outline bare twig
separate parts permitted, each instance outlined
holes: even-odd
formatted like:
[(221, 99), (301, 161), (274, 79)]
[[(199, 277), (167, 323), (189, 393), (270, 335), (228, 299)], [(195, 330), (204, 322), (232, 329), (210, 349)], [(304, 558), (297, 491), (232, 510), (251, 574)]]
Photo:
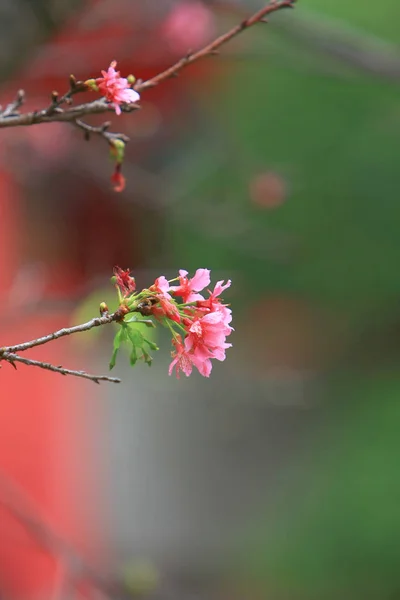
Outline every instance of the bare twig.
[(70, 75), (69, 80), (70, 85), (69, 89), (63, 96), (59, 97), (58, 92), (53, 90), (51, 97), (52, 102), (46, 111), (47, 115), (50, 115), (57, 111), (62, 104), (72, 104), (72, 96), (78, 93), (82, 92), (87, 91), (87, 87), (85, 83), (81, 81), (76, 81), (74, 75)]
[[(29, 366), (33, 366), (61, 374), (84, 378), (92, 381), (97, 384), (103, 381), (114, 383), (120, 383), (121, 379), (107, 376), (90, 374), (84, 371), (67, 369), (59, 365), (54, 365), (50, 363), (22, 357), (18, 354), (33, 348), (43, 345), (60, 338), (74, 334), (88, 331), (95, 328), (109, 324), (113, 322), (122, 322), (127, 311), (123, 307), (112, 313), (107, 313), (100, 317), (94, 318), (87, 322), (80, 325), (64, 328), (41, 337), (22, 343), (12, 346), (5, 346), (0, 348), (0, 361), (6, 361), (16, 368), (16, 363), (21, 363)], [(154, 326), (153, 322), (149, 319), (141, 319), (137, 321), (146, 325)]]
[(48, 363), (22, 357), (17, 354), (8, 352), (3, 352), (0, 356), (0, 360), (5, 360), (15, 367), (15, 363), (18, 362), (22, 363), (28, 366), (33, 366), (37, 367), (64, 375), (68, 375), (88, 379), (98, 384), (102, 381), (105, 381), (113, 383), (119, 383), (122, 381), (118, 378), (113, 378), (113, 377), (93, 375), (82, 371), (68, 369)]
[(120, 140), (126, 143), (129, 142), (130, 138), (124, 134), (120, 133), (112, 133), (107, 131), (111, 124), (109, 121), (105, 122), (100, 126), (94, 126), (90, 125), (79, 119), (76, 119), (73, 124), (84, 132), (85, 139), (89, 140), (92, 134), (101, 136), (104, 139), (110, 144), (114, 140)]
[[(22, 102), (15, 101), (8, 106), (4, 112), (0, 114), (0, 128), (35, 125), (43, 123), (60, 122), (72, 122), (89, 134), (94, 133), (101, 134), (105, 139), (109, 136), (123, 140), (123, 134), (110, 134), (104, 135), (105, 131), (97, 130), (89, 130), (90, 126), (78, 120), (87, 115), (104, 113), (115, 110), (104, 98), (69, 108), (60, 108), (64, 104), (71, 104), (72, 96), (87, 89), (83, 82), (78, 82), (71, 76), (69, 89), (63, 96), (59, 97), (57, 92), (52, 92), (52, 102), (49, 107), (39, 111), (19, 114), (18, 109)], [(142, 92), (159, 84), (172, 77), (177, 76), (183, 68), (205, 57), (217, 54), (219, 48), (250, 27), (265, 20), (266, 16), (281, 9), (293, 7), (296, 0), (271, 0), (268, 4), (248, 18), (198, 51), (188, 54), (166, 70), (145, 81), (138, 80), (134, 88), (137, 92)], [(121, 106), (122, 112), (131, 112), (141, 108), (136, 104), (126, 104)]]
[(212, 42), (196, 52), (189, 54), (167, 69), (154, 77), (143, 82), (139, 82), (133, 87), (136, 91), (140, 92), (153, 87), (166, 80), (177, 76), (180, 71), (185, 67), (207, 56), (211, 56), (216, 54), (219, 48), (244, 31), (257, 23), (264, 22), (267, 15), (279, 10), (286, 8), (293, 8), (296, 0), (272, 0), (266, 6), (258, 11), (250, 17), (244, 20), (238, 25), (216, 39)]
[(103, 317), (94, 318), (83, 324), (62, 329), (42, 337), (26, 342), (12, 346), (7, 346), (0, 348), (0, 360), (4, 355), (6, 353), (11, 353), (22, 352), (27, 350), (50, 342), (69, 335), (86, 331), (104, 325), (121, 320), (122, 316), (120, 312), (116, 310), (116, 312), (102, 316)]
[[(107, 102), (104, 98), (95, 101), (75, 106), (64, 110), (59, 108), (55, 112), (48, 114), (48, 109), (15, 115), (4, 118), (0, 115), (0, 128), (4, 128), (20, 126), (29, 126), (43, 123), (62, 122), (70, 122), (87, 115), (96, 114), (101, 114), (107, 112), (113, 112), (114, 110)], [(140, 108), (137, 104), (121, 105), (122, 112), (132, 112)]]
[(12, 115), (18, 115), (18, 109), (21, 107), (25, 100), (25, 94), (24, 90), (20, 89), (17, 94), (14, 100), (9, 104), (7, 106), (3, 111), (0, 108), (0, 118), (8, 117)]
[(121, 379), (112, 377), (100, 375), (93, 375), (80, 370), (75, 370), (67, 369), (61, 366), (37, 360), (21, 357), (18, 353), (46, 344), (54, 340), (73, 334), (87, 331), (91, 329), (111, 323), (121, 321), (124, 315), (118, 309), (116, 312), (92, 319), (86, 323), (68, 328), (64, 328), (40, 338), (12, 346), (7, 346), (0, 348), (0, 362), (5, 361), (16, 367), (16, 363), (21, 363), (28, 366), (32, 366), (58, 373), (88, 379), (98, 384), (102, 381), (114, 383), (120, 383)]

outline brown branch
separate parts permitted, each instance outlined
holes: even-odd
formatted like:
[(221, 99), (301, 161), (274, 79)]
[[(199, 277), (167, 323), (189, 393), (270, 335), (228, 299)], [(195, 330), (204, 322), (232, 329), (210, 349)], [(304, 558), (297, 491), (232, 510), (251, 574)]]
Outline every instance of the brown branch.
[[(91, 102), (75, 106), (68, 109), (64, 109), (58, 108), (50, 114), (48, 113), (49, 109), (47, 108), (40, 111), (36, 111), (22, 114), (16, 114), (4, 118), (0, 113), (0, 128), (36, 125), (36, 124), (58, 122), (71, 122), (84, 116), (94, 114), (101, 114), (107, 112), (113, 112), (114, 110), (107, 102), (104, 98)], [(121, 105), (122, 112), (132, 112), (140, 108), (137, 104)]]
[(0, 349), (0, 360), (5, 353), (9, 353), (22, 352), (27, 350), (47, 343), (65, 336), (90, 330), (91, 329), (114, 322), (120, 321), (122, 317), (121, 312), (117, 311), (97, 318), (94, 318), (83, 324), (67, 328), (63, 328), (57, 331), (36, 339), (12, 346), (5, 346)]
[(79, 119), (77, 119), (71, 123), (83, 131), (85, 139), (89, 141), (91, 134), (98, 135), (104, 139), (110, 144), (114, 140), (120, 140), (126, 143), (130, 141), (130, 139), (127, 135), (120, 133), (112, 133), (107, 131), (111, 124), (109, 121), (105, 122), (100, 126), (93, 126)]
[(67, 369), (61, 366), (41, 361), (21, 357), (18, 353), (43, 345), (63, 337), (77, 333), (88, 331), (91, 329), (111, 323), (121, 321), (123, 317), (123, 313), (118, 310), (116, 312), (98, 317), (80, 325), (64, 328), (39, 338), (26, 342), (12, 346), (5, 346), (0, 349), (0, 362), (5, 361), (16, 367), (16, 363), (22, 363), (28, 366), (32, 366), (58, 373), (88, 379), (98, 384), (101, 380), (113, 383), (120, 383), (121, 379), (100, 375), (93, 375), (80, 370), (75, 370)]
[(0, 118), (8, 117), (11, 116), (18, 115), (18, 109), (21, 107), (25, 100), (25, 94), (24, 90), (20, 89), (17, 94), (14, 100), (9, 104), (7, 106), (3, 111), (0, 106)]
[(17, 354), (8, 352), (2, 352), (0, 359), (10, 363), (16, 368), (15, 362), (19, 362), (28, 366), (32, 366), (58, 373), (66, 376), (67, 375), (88, 379), (98, 384), (102, 381), (105, 381), (113, 383), (119, 383), (122, 381), (118, 378), (111, 377), (100, 375), (94, 375), (81, 371), (68, 369), (48, 363), (22, 357)]
[(51, 95), (51, 99), (52, 101), (46, 112), (48, 115), (52, 114), (57, 111), (60, 106), (64, 104), (71, 104), (73, 95), (83, 92), (87, 91), (87, 85), (82, 81), (76, 81), (74, 75), (70, 75), (69, 80), (69, 89), (64, 95), (60, 97), (57, 91), (53, 91)]
[(189, 54), (164, 71), (152, 78), (143, 82), (139, 82), (133, 87), (136, 91), (140, 92), (153, 87), (166, 80), (177, 76), (182, 69), (192, 63), (207, 56), (215, 55), (220, 48), (232, 39), (244, 31), (257, 23), (264, 22), (267, 15), (285, 8), (293, 8), (296, 0), (272, 0), (266, 6), (255, 13), (250, 17), (242, 21), (241, 23), (217, 38), (212, 42), (196, 52)]
[[(126, 311), (123, 307), (112, 313), (107, 313), (80, 325), (64, 328), (41, 337), (12, 346), (4, 346), (0, 348), (0, 361), (6, 361), (16, 368), (16, 363), (21, 363), (29, 366), (33, 366), (61, 374), (84, 378), (99, 384), (101, 380), (113, 383), (120, 383), (121, 379), (107, 376), (89, 374), (84, 371), (67, 369), (62, 366), (19, 356), (19, 353), (37, 347), (66, 336), (91, 330), (91, 329), (109, 324), (113, 322), (119, 322), (123, 320)], [(148, 325), (154, 326), (154, 323), (148, 319), (138, 319), (138, 322)]]
[[(16, 100), (8, 106), (2, 114), (0, 111), (0, 128), (37, 125), (42, 123), (61, 122), (72, 122), (78, 127), (85, 130), (86, 134), (97, 133), (106, 138), (110, 136), (123, 140), (123, 134), (110, 134), (104, 135), (105, 131), (101, 131), (101, 127), (91, 130), (91, 126), (81, 122), (77, 123), (82, 117), (93, 114), (101, 114), (115, 109), (104, 98), (69, 108), (61, 108), (61, 104), (71, 104), (72, 96), (87, 89), (83, 82), (77, 82), (71, 75), (69, 89), (63, 96), (59, 97), (57, 92), (52, 92), (52, 104), (43, 110), (19, 114), (18, 109), (23, 100), (23, 91), (19, 92)], [(265, 22), (267, 15), (285, 8), (292, 8), (296, 0), (271, 0), (268, 4), (248, 18), (198, 51), (188, 54), (166, 70), (145, 81), (138, 80), (134, 88), (137, 92), (142, 92), (159, 84), (172, 77), (176, 76), (185, 67), (204, 57), (216, 54), (219, 48), (244, 31), (257, 23)], [(131, 112), (141, 108), (136, 104), (126, 104), (121, 106), (122, 112)]]

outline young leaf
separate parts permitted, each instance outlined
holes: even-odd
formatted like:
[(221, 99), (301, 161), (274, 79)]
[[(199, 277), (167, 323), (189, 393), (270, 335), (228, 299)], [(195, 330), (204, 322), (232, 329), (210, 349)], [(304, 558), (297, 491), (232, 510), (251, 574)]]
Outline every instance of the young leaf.
[[(151, 366), (152, 358), (148, 352), (144, 348), (146, 343), (150, 348), (154, 350), (158, 350), (157, 345), (153, 342), (146, 339), (143, 335), (136, 327), (128, 326), (126, 327), (128, 339), (132, 345), (132, 349), (130, 357), (130, 362), (133, 367), (139, 358), (142, 359), (149, 365)], [(138, 350), (142, 351), (141, 352), (138, 357)]]
[(149, 368), (152, 364), (152, 360), (153, 360), (150, 354), (146, 351), (145, 351), (143, 347), (142, 348), (143, 355), (142, 357), (144, 360), (146, 364), (148, 364)]
[(132, 346), (130, 356), (130, 365), (133, 366), (135, 365), (138, 359), (136, 347), (132, 343)]
[(143, 324), (147, 326), (147, 327), (154, 328), (156, 327), (155, 323), (150, 319), (142, 319), (135, 317), (133, 317), (129, 319), (125, 319), (124, 323), (134, 323)]
[(114, 338), (113, 351), (111, 359), (109, 364), (109, 368), (111, 371), (114, 367), (116, 363), (117, 354), (119, 350), (121, 343), (126, 340), (126, 328), (127, 327), (121, 326)]
[(129, 340), (133, 346), (140, 348), (142, 347), (144, 342), (144, 338), (141, 332), (136, 328), (127, 326), (126, 329), (127, 329), (127, 333)]

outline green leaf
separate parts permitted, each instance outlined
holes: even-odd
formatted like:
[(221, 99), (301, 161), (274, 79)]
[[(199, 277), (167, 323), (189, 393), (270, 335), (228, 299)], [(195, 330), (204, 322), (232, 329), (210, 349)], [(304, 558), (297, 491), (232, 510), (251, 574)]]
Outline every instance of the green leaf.
[(151, 355), (142, 348), (143, 356), (143, 358), (145, 362), (149, 367), (152, 365), (152, 361), (153, 359)]
[(131, 366), (134, 366), (136, 363), (138, 359), (136, 347), (133, 343), (132, 346), (130, 356), (130, 362)]
[(147, 326), (147, 327), (154, 328), (156, 327), (155, 323), (150, 319), (140, 319), (136, 317), (132, 317), (129, 319), (125, 319), (124, 323), (132, 323), (143, 324)]
[[(158, 346), (153, 342), (144, 337), (137, 327), (133, 326), (126, 326), (127, 334), (132, 347), (130, 358), (130, 363), (133, 367), (139, 358), (142, 359), (150, 366), (152, 362), (152, 358), (151, 356), (144, 347), (146, 344), (153, 350), (158, 350)], [(142, 351), (141, 352), (138, 357), (138, 350)]]
[(135, 365), (139, 359), (141, 359), (150, 366), (152, 362), (152, 358), (148, 351), (143, 347), (146, 345), (153, 350), (158, 350), (158, 346), (152, 341), (145, 338), (137, 326), (138, 321), (134, 319), (122, 322), (118, 331), (114, 339), (114, 345), (113, 352), (110, 363), (110, 370), (115, 366), (118, 352), (122, 343), (125, 342), (129, 342), (131, 346), (129, 358), (131, 366)]
[(109, 364), (109, 368), (111, 371), (114, 367), (116, 363), (116, 359), (121, 343), (127, 339), (126, 334), (126, 328), (122, 324), (121, 327), (116, 334), (114, 338), (113, 351), (111, 359)]
[(146, 338), (144, 338), (144, 340), (148, 345), (150, 348), (151, 349), (155, 351), (159, 350), (159, 347), (155, 343), (150, 340), (149, 340)]
[(132, 344), (133, 345), (137, 347), (142, 347), (143, 344), (145, 340), (142, 334), (138, 329), (127, 326), (127, 334), (129, 339)]

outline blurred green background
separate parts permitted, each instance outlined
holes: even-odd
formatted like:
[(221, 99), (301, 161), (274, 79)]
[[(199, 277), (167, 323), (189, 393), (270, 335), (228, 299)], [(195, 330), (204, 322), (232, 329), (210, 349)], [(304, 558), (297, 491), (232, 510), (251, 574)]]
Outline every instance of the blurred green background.
[[(398, 570), (400, 522), (399, 433), (400, 369), (400, 281), (397, 273), (400, 258), (399, 205), (400, 172), (398, 165), (400, 122), (399, 88), (400, 66), (399, 35), (400, 9), (398, 2), (365, 3), (341, 1), (300, 1), (289, 25), (282, 26), (287, 15), (279, 15), (282, 31), (270, 25), (260, 28), (248, 43), (255, 58), (237, 64), (227, 84), (207, 113), (213, 136), (197, 158), (193, 171), (201, 171), (204, 179), (193, 186), (193, 172), (180, 182), (201, 207), (202, 217), (193, 220), (188, 193), (178, 210), (169, 234), (177, 257), (185, 253), (193, 267), (205, 258), (228, 272), (239, 270), (243, 280), (241, 301), (242, 320), (259, 320), (255, 298), (277, 293), (311, 303), (324, 311), (328, 323), (318, 331), (318, 343), (328, 347), (328, 362), (315, 435), (305, 455), (306, 472), (294, 470), (276, 496), (276, 506), (263, 525), (256, 523), (259, 550), (245, 553), (244, 563), (264, 581), (266, 597), (395, 598), (400, 590)], [(288, 185), (284, 201), (275, 203), (267, 184), (258, 202), (249, 200), (249, 183), (262, 170), (277, 173)], [(323, 41), (296, 34), (296, 28), (310, 23), (318, 30), (327, 32), (333, 48), (344, 40), (349, 53), (347, 61), (326, 50)], [(373, 73), (353, 59), (364, 55), (375, 61)], [(397, 71), (387, 74), (386, 62), (397, 62)], [(199, 90), (203, 101), (208, 104), (206, 89)], [(255, 343), (262, 353), (264, 338)], [(268, 327), (259, 334), (268, 337)], [(336, 349), (331, 354), (329, 339)]]

